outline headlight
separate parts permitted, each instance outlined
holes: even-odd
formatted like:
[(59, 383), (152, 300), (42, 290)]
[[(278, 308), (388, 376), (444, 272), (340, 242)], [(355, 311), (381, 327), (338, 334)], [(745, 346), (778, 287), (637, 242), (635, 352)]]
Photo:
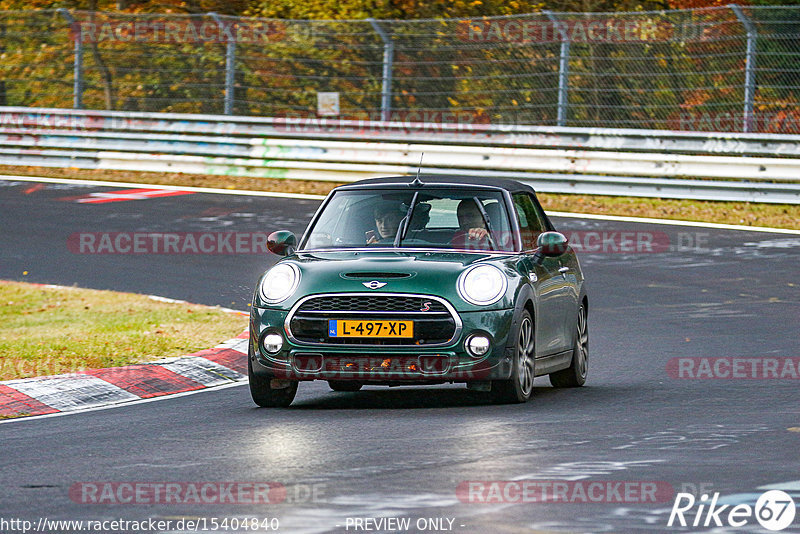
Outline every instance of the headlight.
[(280, 263), (268, 271), (262, 280), (260, 286), (260, 294), (263, 300), (272, 304), (281, 302), (285, 300), (295, 292), (300, 280), (300, 272), (298, 267), (291, 263)]
[(460, 275), (457, 284), (457, 289), (460, 296), (466, 301), (472, 304), (479, 305), (489, 305), (498, 301), (505, 293), (507, 286), (507, 280), (505, 276), (498, 268), (491, 265), (478, 265), (469, 268)]

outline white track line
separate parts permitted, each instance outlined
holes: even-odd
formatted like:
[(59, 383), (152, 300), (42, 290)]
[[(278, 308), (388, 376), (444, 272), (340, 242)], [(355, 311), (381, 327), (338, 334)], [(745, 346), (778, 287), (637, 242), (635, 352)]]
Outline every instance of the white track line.
[(666, 225), (696, 227), (757, 232), (778, 233), (800, 235), (800, 230), (765, 227), (756, 227), (741, 225), (735, 225), (716, 223), (650, 218), (606, 215), (594, 214), (586, 214), (567, 212), (547, 211), (548, 216), (575, 218), (592, 219), (614, 221), (640, 223)]
[[(326, 196), (320, 195), (242, 190), (233, 190), (212, 188), (134, 183), (136, 182), (118, 182), (40, 177), (5, 175), (0, 175), (0, 180), (52, 183), (92, 185), (106, 187), (144, 188), (155, 188), (213, 194), (303, 199), (314, 200), (322, 200)], [(750, 226), (666, 219), (647, 218), (551, 211), (546, 211), (550, 216), (639, 223), (707, 228), (800, 235), (800, 230)]]

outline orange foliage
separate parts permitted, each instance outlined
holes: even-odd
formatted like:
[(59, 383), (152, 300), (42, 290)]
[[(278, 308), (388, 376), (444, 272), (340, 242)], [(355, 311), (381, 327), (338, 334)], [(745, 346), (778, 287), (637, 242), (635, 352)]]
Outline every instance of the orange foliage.
[[(665, 3), (668, 5), (668, 9), (695, 9), (700, 8), (723, 7), (728, 5), (732, 2), (729, 0), (669, 0)], [(737, 4), (744, 6), (748, 5), (747, 1), (741, 1)]]

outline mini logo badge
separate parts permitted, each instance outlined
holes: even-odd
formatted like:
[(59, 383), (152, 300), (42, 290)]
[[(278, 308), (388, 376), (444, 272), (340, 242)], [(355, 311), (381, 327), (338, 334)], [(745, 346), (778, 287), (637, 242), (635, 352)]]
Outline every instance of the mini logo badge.
[(386, 283), (375, 280), (368, 282), (364, 282), (363, 285), (369, 289), (375, 290), (376, 289), (382, 288), (383, 286), (388, 285)]

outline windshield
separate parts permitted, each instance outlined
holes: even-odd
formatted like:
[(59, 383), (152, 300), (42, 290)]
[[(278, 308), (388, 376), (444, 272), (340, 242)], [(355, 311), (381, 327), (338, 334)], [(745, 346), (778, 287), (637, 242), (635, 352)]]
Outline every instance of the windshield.
[(462, 190), (457, 192), (432, 189), (417, 190), (405, 189), (387, 189), (364, 191), (337, 191), (309, 230), (300, 250), (388, 247), (497, 251), (514, 251), (514, 245), (503, 194), (498, 191)]

